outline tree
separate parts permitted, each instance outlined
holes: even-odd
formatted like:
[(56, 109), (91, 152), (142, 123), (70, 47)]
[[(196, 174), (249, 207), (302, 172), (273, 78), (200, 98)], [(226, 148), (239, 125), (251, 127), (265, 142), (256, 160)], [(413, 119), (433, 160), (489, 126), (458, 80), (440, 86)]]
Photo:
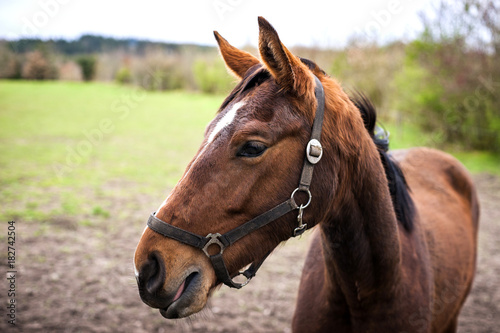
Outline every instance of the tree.
[(90, 81), (94, 78), (96, 70), (96, 58), (93, 56), (79, 56), (76, 61), (79, 66), (80, 66), (82, 74), (84, 81)]
[(460, 0), (455, 2), (442, 0), (433, 17), (422, 16), (425, 29), (421, 36), (407, 46), (405, 69), (397, 79), (398, 86), (406, 96), (413, 96), (411, 102), (405, 105), (408, 112), (413, 112), (423, 129), (433, 132), (441, 143), (459, 144), (468, 149), (500, 150), (500, 19), (500, 7), (491, 0)]
[(25, 63), (24, 64), (22, 72), (22, 77), (26, 79), (37, 80), (42, 80), (53, 79), (57, 78), (57, 71), (53, 65), (49, 61), (45, 55), (41, 51), (37, 50), (27, 54)]

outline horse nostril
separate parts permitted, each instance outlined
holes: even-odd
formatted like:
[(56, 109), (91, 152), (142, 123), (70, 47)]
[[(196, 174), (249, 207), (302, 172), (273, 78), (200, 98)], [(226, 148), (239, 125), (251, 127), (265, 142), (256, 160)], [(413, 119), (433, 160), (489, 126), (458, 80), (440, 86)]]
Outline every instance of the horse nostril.
[(155, 252), (152, 252), (149, 257), (147, 262), (143, 267), (140, 274), (139, 279), (142, 285), (149, 294), (155, 294), (161, 290), (163, 286), (166, 276), (165, 266), (164, 262), (159, 254)]

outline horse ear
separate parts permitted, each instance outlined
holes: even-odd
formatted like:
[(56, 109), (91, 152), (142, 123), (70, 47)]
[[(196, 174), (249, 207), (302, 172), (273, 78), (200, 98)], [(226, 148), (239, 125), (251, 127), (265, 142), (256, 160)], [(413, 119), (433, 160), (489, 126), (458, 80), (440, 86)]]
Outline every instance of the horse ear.
[(309, 69), (301, 62), (299, 58), (294, 55), (282, 44), (276, 31), (269, 22), (262, 17), (258, 17), (259, 29), (259, 49), (262, 60), (277, 82), (284, 90), (296, 92), (299, 96), (304, 94), (308, 91), (311, 80), (311, 75)]
[(214, 31), (214, 35), (216, 39), (219, 46), (220, 52), (224, 60), (227, 67), (239, 78), (243, 78), (248, 69), (253, 66), (260, 63), (259, 59), (247, 52), (238, 49), (231, 45), (216, 31)]

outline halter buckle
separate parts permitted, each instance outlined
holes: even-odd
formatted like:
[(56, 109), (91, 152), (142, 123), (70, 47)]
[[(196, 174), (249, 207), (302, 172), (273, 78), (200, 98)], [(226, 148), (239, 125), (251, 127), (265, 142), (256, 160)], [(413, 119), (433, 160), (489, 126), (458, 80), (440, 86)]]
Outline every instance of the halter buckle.
[(308, 143), (306, 149), (306, 156), (309, 162), (314, 165), (318, 163), (322, 157), (323, 153), (323, 148), (320, 142), (316, 139), (311, 139)]
[(220, 250), (219, 250), (218, 254), (222, 254), (225, 248), (225, 247), (219, 239), (218, 237), (222, 237), (220, 233), (213, 233), (215, 234), (210, 233), (205, 237), (209, 239), (209, 240), (202, 249), (205, 254), (210, 258), (211, 256), (208, 251), (208, 249), (211, 245), (215, 244), (215, 245), (219, 246)]

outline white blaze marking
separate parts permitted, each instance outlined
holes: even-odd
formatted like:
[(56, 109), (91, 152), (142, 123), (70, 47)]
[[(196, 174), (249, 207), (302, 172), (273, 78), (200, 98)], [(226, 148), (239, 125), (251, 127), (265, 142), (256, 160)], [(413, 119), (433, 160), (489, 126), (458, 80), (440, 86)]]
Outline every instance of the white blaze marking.
[(244, 105), (244, 101), (240, 101), (232, 106), (232, 107), (219, 121), (209, 136), (207, 144), (211, 143), (219, 132), (226, 127), (232, 123), (238, 110)]
[(238, 110), (245, 104), (243, 101), (241, 101), (234, 104), (231, 108), (219, 121), (211, 132), (205, 144), (200, 152), (192, 163), (190, 167), (185, 173), (181, 180), (179, 181), (171, 192), (163, 202), (160, 206), (157, 211), (158, 212), (167, 204), (169, 197), (170, 199), (171, 194), (180, 183), (184, 180), (191, 170), (196, 163), (200, 156), (202, 156), (206, 149), (209, 144), (213, 142), (218, 133), (220, 133), (224, 128), (228, 126), (233, 122)]
[[(177, 184), (171, 192), (166, 198), (157, 210), (158, 213), (167, 203), (171, 195), (174, 191), (177, 186), (184, 180), (198, 160), (203, 154), (208, 146), (208, 145), (212, 143), (216, 137), (224, 128), (228, 126), (233, 122), (238, 110), (245, 104), (242, 100), (239, 102), (234, 104), (228, 112), (221, 118), (212, 131), (209, 136), (205, 144), (200, 152), (196, 157), (192, 163), (190, 167), (185, 173), (181, 180)], [(139, 273), (134, 261), (134, 272), (136, 277), (138, 277)], [(148, 228), (147, 225), (143, 232), (143, 235)]]

